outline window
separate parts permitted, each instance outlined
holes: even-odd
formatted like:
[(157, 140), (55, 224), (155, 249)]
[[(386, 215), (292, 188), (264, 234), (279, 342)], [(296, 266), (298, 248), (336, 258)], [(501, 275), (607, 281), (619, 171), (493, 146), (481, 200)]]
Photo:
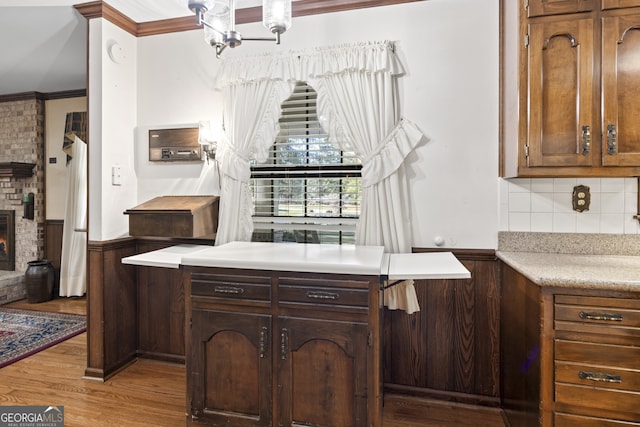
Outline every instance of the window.
[(328, 142), (328, 135), (319, 123), (316, 111), (317, 94), (312, 87), (303, 82), (298, 82), (290, 98), (282, 104), (282, 114), (279, 120), (280, 129), (266, 162), (251, 164), (252, 175), (250, 184), (254, 202), (254, 241), (292, 241), (310, 243), (355, 243), (355, 225), (360, 213), (361, 189), (361, 162), (352, 152), (343, 152)]

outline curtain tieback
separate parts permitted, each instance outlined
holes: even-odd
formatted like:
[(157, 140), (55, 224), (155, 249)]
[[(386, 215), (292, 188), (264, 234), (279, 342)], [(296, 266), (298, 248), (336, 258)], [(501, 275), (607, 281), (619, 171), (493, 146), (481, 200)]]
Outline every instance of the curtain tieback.
[(401, 118), (396, 124), (390, 132), (386, 135), (381, 144), (378, 144), (375, 149), (366, 156), (361, 160), (363, 165), (369, 163), (373, 159), (380, 154), (382, 150), (386, 147), (388, 143), (394, 139), (396, 134), (403, 125), (404, 119)]

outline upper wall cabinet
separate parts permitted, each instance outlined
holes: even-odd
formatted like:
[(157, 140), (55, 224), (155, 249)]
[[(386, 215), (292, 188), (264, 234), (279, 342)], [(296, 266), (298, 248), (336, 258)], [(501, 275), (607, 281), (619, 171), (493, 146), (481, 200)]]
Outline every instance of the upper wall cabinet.
[(501, 101), (502, 147), (502, 176), (640, 176), (640, 0), (527, 0), (518, 1), (502, 0), (502, 97)]
[(529, 0), (527, 9), (529, 17), (571, 13), (592, 11), (597, 0)]
[(633, 7), (640, 6), (640, 0), (602, 0), (602, 9), (611, 9), (620, 8)]

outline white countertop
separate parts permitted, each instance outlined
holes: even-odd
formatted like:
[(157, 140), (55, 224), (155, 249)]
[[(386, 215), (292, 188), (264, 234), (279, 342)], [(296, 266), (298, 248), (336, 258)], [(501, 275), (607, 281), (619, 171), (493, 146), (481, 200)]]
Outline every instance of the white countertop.
[(432, 279), (465, 279), (471, 277), (470, 273), (458, 259), (450, 252), (424, 252), (420, 253), (394, 254), (389, 254), (390, 260), (388, 270), (388, 280)]
[(380, 246), (365, 246), (345, 245), (253, 242), (232, 242), (224, 245), (212, 247), (183, 256), (181, 264), (187, 266), (219, 267), (287, 271), (347, 274), (380, 275), (384, 248)]
[(212, 246), (200, 245), (177, 245), (161, 249), (126, 257), (121, 260), (123, 264), (168, 268), (175, 269), (179, 269), (183, 256), (197, 252), (211, 247)]
[(121, 262), (125, 264), (178, 269), (181, 266), (195, 266), (326, 273), (343, 274), (378, 275), (389, 280), (420, 279), (464, 279), (470, 277), (470, 273), (455, 257), (451, 252), (434, 252), (403, 254), (385, 254), (382, 246), (373, 246), (253, 242), (232, 242), (221, 246), (179, 245), (123, 258)]

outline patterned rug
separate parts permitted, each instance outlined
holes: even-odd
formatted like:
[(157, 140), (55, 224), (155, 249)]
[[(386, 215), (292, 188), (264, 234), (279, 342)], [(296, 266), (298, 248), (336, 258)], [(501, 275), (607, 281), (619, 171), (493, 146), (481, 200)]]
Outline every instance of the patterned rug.
[(37, 311), (6, 308), (0, 307), (0, 368), (8, 365), (61, 342), (81, 333), (86, 330), (86, 317), (82, 315), (42, 312)]

